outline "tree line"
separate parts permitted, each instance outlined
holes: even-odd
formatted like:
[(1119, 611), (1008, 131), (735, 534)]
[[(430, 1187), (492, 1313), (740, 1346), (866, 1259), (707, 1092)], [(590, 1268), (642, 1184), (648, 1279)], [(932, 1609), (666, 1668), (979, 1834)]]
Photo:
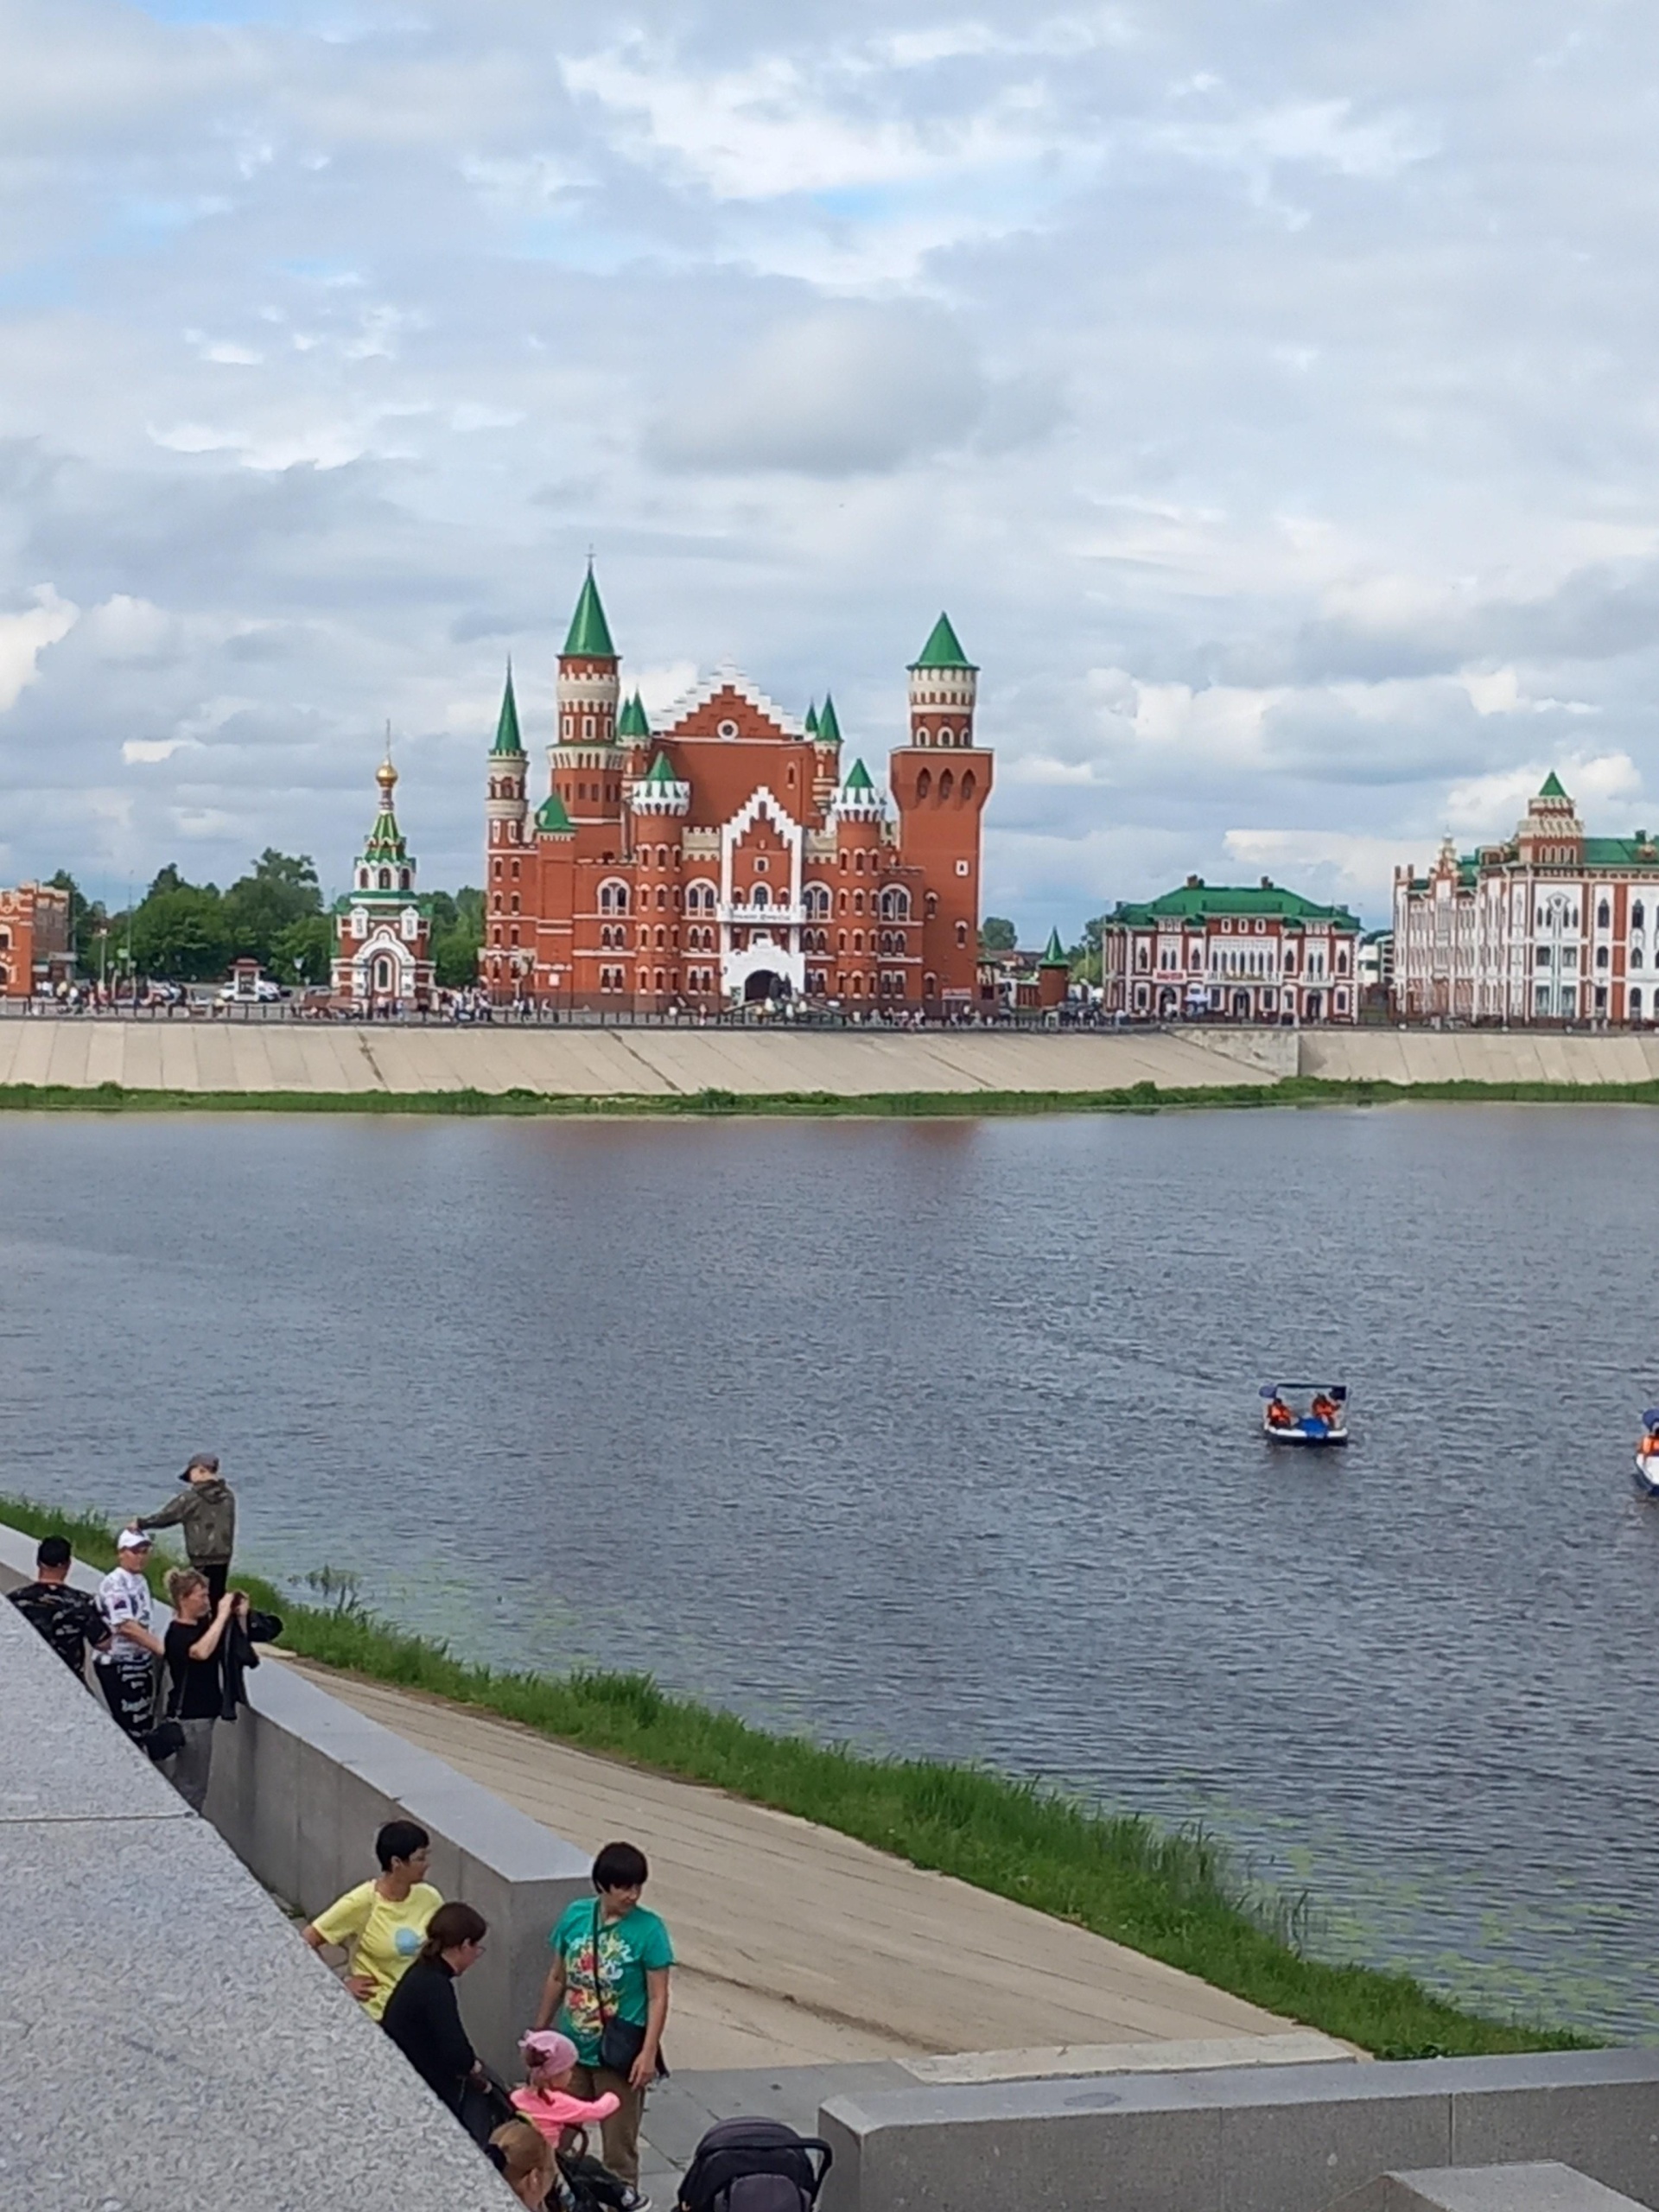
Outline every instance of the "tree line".
[[(1074, 979), (1096, 985), (1102, 982), (1103, 931), (1109, 917), (1105, 913), (1085, 921), (1082, 941), (1067, 948), (1067, 959)], [(1013, 952), (1017, 947), (1017, 934), (1014, 924), (1006, 918), (987, 916), (981, 928), (979, 940), (982, 955)]]
[[(60, 870), (49, 881), (69, 894), (71, 934), (79, 975), (100, 981), (130, 975), (182, 982), (211, 981), (223, 975), (236, 958), (254, 958), (276, 981), (290, 987), (328, 982), (335, 942), (334, 919), (325, 909), (314, 860), (266, 849), (245, 874), (222, 892), (214, 883), (190, 884), (172, 862), (161, 869), (141, 899), (130, 907), (109, 912), (101, 901), (86, 899), (68, 872)], [(430, 915), (436, 982), (445, 988), (462, 988), (475, 981), (477, 950), (483, 938), (483, 893), (467, 886), (454, 893), (437, 892), (423, 896)]]

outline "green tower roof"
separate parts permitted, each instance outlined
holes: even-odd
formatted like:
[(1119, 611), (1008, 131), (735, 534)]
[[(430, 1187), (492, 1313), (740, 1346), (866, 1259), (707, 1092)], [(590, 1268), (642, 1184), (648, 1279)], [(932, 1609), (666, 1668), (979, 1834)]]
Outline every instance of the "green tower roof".
[(574, 834), (574, 828), (560, 795), (554, 790), (538, 810), (535, 818), (537, 831), (546, 834)]
[(659, 750), (644, 780), (646, 785), (658, 788), (676, 784), (679, 780), (665, 753)]
[(821, 742), (836, 746), (841, 745), (842, 738), (832, 696), (827, 693), (817, 722), (817, 734)]
[(872, 781), (861, 758), (855, 760), (847, 777), (845, 787), (850, 791), (868, 791), (873, 789)]
[(1040, 964), (1046, 966), (1069, 966), (1069, 960), (1058, 936), (1058, 928), (1051, 930), (1051, 936)]
[(1567, 796), (1556, 774), (1553, 770), (1547, 778), (1537, 796), (1541, 798), (1565, 799)]
[(403, 863), (407, 861), (406, 842), (397, 822), (392, 795), (397, 779), (389, 754), (376, 774), (380, 795), (378, 811), (360, 857), (365, 862)]
[(947, 615), (942, 612), (917, 660), (910, 664), (912, 670), (938, 668), (973, 670), (976, 665), (968, 661)]
[(804, 718), (804, 728), (808, 736), (817, 736), (819, 733), (819, 722), (815, 702), (810, 703)]
[(613, 660), (617, 658), (590, 564), (581, 592), (563, 649), (564, 657), (578, 656)]
[(511, 666), (509, 663), (497, 730), (492, 749), (493, 755), (524, 756), (524, 748), (521, 737)]
[(649, 738), (651, 733), (649, 722), (639, 694), (636, 690), (623, 705), (616, 727), (618, 739)]

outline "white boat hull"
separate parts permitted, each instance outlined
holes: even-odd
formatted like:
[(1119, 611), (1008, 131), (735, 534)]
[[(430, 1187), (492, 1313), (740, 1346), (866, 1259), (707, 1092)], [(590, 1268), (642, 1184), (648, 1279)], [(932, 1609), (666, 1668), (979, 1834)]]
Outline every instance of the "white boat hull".
[(1659, 1497), (1659, 1455), (1643, 1455), (1639, 1453), (1635, 1457), (1633, 1480), (1637, 1491), (1645, 1497)]
[[(1300, 1425), (1289, 1427), (1277, 1427), (1264, 1423), (1262, 1433), (1267, 1440), (1275, 1444), (1320, 1448), (1345, 1445), (1349, 1440), (1349, 1433), (1344, 1426), (1311, 1431)], [(1656, 1483), (1656, 1493), (1659, 1495), (1659, 1483)]]

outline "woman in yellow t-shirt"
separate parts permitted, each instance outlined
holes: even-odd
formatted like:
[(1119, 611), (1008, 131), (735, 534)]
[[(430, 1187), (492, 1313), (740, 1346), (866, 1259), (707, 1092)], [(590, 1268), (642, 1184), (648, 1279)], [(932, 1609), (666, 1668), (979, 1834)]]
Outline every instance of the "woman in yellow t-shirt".
[(395, 1986), (420, 1951), (428, 1923), (442, 1901), (440, 1892), (423, 1879), (429, 1856), (429, 1836), (416, 1823), (394, 1820), (380, 1828), (374, 1847), (382, 1873), (345, 1893), (302, 1930), (304, 1942), (315, 1950), (340, 1946), (349, 1954), (345, 1985), (365, 2005), (371, 2018), (378, 2020)]

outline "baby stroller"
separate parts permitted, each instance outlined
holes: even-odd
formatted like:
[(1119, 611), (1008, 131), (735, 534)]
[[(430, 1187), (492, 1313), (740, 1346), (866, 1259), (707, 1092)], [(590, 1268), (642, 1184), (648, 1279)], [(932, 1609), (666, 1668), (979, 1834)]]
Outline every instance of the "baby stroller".
[(739, 2118), (716, 2124), (702, 2136), (679, 2189), (678, 2212), (811, 2212), (833, 2159), (830, 2146), (819, 2139), (804, 2139), (785, 2123), (761, 2118)]
[(587, 2131), (579, 2126), (567, 2129), (564, 2139), (555, 2154), (565, 2202), (571, 2212), (630, 2212), (638, 2201), (637, 2194), (588, 2150)]

